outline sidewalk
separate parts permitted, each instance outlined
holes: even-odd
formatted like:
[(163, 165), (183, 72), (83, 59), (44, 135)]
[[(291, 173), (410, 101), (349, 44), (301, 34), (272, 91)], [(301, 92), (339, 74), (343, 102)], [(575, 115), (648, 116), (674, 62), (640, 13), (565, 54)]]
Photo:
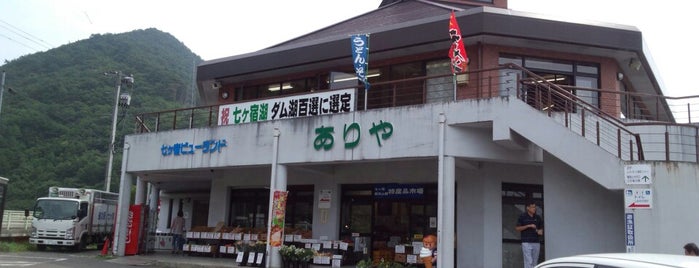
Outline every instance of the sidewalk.
[[(218, 267), (222, 268), (231, 267), (250, 267), (248, 266), (238, 266), (234, 258), (227, 257), (225, 258), (215, 258), (210, 256), (194, 255), (172, 255), (169, 250), (157, 250), (153, 253), (140, 255), (116, 257), (107, 261), (110, 262), (134, 266), (152, 266), (161, 267), (184, 268), (207, 268)], [(315, 265), (311, 264), (309, 268), (330, 268), (330, 265)], [(343, 268), (353, 268), (356, 266), (343, 266)]]
[(108, 261), (110, 262), (124, 264), (132, 266), (148, 266), (165, 267), (188, 268), (234, 267), (239, 267), (233, 258), (216, 258), (208, 256), (202, 256), (182, 254), (173, 254), (168, 250), (158, 250), (153, 253), (129, 256), (117, 257)]

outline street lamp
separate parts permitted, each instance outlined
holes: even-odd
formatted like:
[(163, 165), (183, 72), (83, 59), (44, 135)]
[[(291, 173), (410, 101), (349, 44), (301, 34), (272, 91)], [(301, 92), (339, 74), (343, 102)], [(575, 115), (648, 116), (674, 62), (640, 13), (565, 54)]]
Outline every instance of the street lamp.
[(125, 76), (119, 71), (114, 71), (110, 72), (105, 72), (104, 74), (105, 76), (116, 75), (116, 85), (115, 100), (112, 121), (111, 140), (109, 146), (109, 156), (105, 180), (105, 191), (110, 192), (111, 176), (112, 168), (115, 149), (115, 142), (116, 130), (118, 114), (118, 106), (124, 106), (124, 108), (128, 108), (131, 99), (129, 94), (126, 92), (122, 94), (121, 92), (121, 85), (126, 83), (126, 86), (133, 86), (134, 80), (132, 75)]

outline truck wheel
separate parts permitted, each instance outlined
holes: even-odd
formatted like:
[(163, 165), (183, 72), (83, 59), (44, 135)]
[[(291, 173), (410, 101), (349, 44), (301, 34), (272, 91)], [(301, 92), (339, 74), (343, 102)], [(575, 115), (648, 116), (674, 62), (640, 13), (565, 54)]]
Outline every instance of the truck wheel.
[(84, 236), (81, 236), (80, 242), (74, 246), (74, 249), (77, 251), (83, 251), (86, 247), (87, 242), (87, 238), (86, 235), (82, 235)]
[(37, 250), (41, 251), (45, 251), (46, 249), (46, 245), (40, 244), (38, 245), (37, 246)]

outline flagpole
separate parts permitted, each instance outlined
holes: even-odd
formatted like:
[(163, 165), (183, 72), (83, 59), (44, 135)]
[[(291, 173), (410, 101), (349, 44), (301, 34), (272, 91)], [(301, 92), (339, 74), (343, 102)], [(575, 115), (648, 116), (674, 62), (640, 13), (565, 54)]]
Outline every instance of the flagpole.
[(454, 95), (454, 99), (452, 100), (456, 101), (457, 99), (457, 77), (456, 73), (453, 73), (453, 79)]
[(364, 87), (365, 85), (365, 92), (364, 105), (365, 111), (367, 110), (368, 100), (368, 92), (370, 85), (368, 81), (369, 77), (368, 78), (368, 73), (369, 67), (368, 69), (369, 62), (370, 42), (369, 34), (366, 34), (367, 38), (366, 61), (365, 80)]

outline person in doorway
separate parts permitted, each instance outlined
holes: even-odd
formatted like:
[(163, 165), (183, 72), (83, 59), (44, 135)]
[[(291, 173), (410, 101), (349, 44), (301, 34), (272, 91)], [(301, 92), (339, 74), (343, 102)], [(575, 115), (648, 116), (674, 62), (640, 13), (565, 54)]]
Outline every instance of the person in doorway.
[(538, 261), (540, 249), (540, 236), (543, 235), (543, 230), (544, 226), (542, 218), (536, 214), (537, 207), (533, 201), (526, 202), (525, 212), (519, 216), (516, 227), (516, 231), (520, 232), (521, 236), (523, 254), (524, 264), (524, 268), (531, 268), (535, 267)]
[(684, 245), (684, 251), (685, 249), (684, 255), (691, 256), (699, 256), (699, 247), (694, 243), (686, 243), (688, 244)]
[(183, 234), (185, 226), (185, 220), (183, 217), (183, 213), (180, 209), (177, 214), (177, 216), (172, 220), (171, 227), (171, 232), (173, 236), (173, 240), (172, 243), (173, 247), (172, 252), (173, 254), (182, 253), (183, 245), (184, 237), (183, 239)]
[(436, 235), (430, 234), (423, 237), (423, 246), (420, 252), (420, 257), (423, 263), (426, 268), (432, 268), (437, 267), (437, 239)]

